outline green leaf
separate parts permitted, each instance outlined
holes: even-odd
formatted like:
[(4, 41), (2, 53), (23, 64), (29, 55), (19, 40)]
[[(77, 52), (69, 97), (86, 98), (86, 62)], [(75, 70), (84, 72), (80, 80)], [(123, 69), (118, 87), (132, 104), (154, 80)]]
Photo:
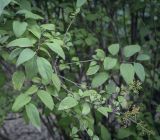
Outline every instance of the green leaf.
[(93, 138), (93, 140), (99, 140), (99, 137), (96, 135), (94, 135)]
[(141, 81), (144, 81), (145, 79), (145, 73), (143, 65), (139, 63), (134, 63), (134, 69), (136, 73), (136, 74)]
[(98, 72), (98, 71), (100, 67), (99, 65), (92, 65), (94, 66), (90, 66), (86, 73), (88, 75), (92, 75)]
[(96, 52), (96, 57), (101, 60), (104, 60), (105, 56), (105, 52), (103, 50), (99, 49), (97, 49)]
[(105, 83), (109, 76), (106, 72), (100, 72), (102, 73), (98, 73), (93, 79), (91, 84), (93, 88), (99, 87), (100, 86)]
[(104, 69), (107, 70), (111, 69), (116, 65), (117, 61), (117, 59), (109, 57), (106, 57), (104, 60), (103, 66), (104, 64)]
[(56, 42), (52, 43), (46, 43), (46, 44), (51, 50), (57, 54), (62, 58), (65, 60), (65, 55), (63, 50), (60, 44)]
[(30, 2), (25, 0), (20, 0), (22, 1), (18, 1), (18, 5), (20, 6), (20, 9), (25, 9), (31, 11), (31, 3)]
[(37, 60), (37, 64), (39, 73), (45, 82), (48, 83), (52, 80), (52, 76), (53, 72), (51, 64), (50, 65), (49, 61), (42, 57), (38, 57)]
[(79, 8), (86, 3), (86, 0), (77, 0), (76, 7)]
[(21, 47), (29, 47), (33, 46), (33, 44), (29, 38), (20, 38), (15, 40), (14, 40), (10, 42), (7, 46), (8, 47), (16, 46)]
[(40, 16), (36, 14), (35, 14), (30, 11), (23, 9), (24, 10), (20, 10), (16, 13), (19, 14), (24, 14), (26, 19), (32, 19), (39, 20), (44, 18)]
[(16, 112), (21, 109), (21, 108), (27, 104), (31, 101), (31, 97), (26, 94), (21, 94), (17, 97), (16, 98), (16, 99), (12, 107), (12, 110)]
[(55, 25), (53, 24), (44, 24), (40, 26), (43, 28), (43, 29), (52, 31), (53, 30), (54, 31), (55, 29)]
[(58, 76), (56, 75), (58, 74), (53, 73), (52, 78), (53, 85), (56, 87), (57, 91), (60, 91), (61, 86), (61, 82)]
[(36, 59), (37, 61), (37, 56), (36, 55), (24, 64), (25, 66), (26, 77), (29, 79), (31, 79), (36, 76), (38, 72), (37, 62)]
[(97, 110), (102, 114), (107, 117), (108, 117), (108, 113), (113, 111), (112, 110), (110, 107), (99, 107)]
[(37, 108), (34, 104), (30, 103), (29, 104), (25, 106), (26, 112), (28, 117), (30, 121), (33, 125), (34, 126), (39, 130), (40, 130), (41, 123), (40, 120), (39, 112)]
[(119, 51), (119, 44), (113, 44), (108, 47), (108, 50), (112, 55), (116, 55)]
[(101, 126), (101, 136), (102, 140), (111, 140), (111, 135), (108, 130), (107, 128), (102, 125)]
[(15, 58), (21, 53), (23, 49), (21, 48), (17, 48), (15, 49), (11, 52), (9, 56), (9, 60), (13, 60)]
[(16, 37), (20, 37), (26, 30), (28, 24), (26, 22), (14, 21), (13, 24), (13, 31), (16, 36)]
[(117, 92), (116, 91), (116, 85), (115, 84), (111, 82), (112, 83), (109, 83), (106, 87), (106, 92), (110, 94)]
[(20, 90), (25, 80), (25, 76), (23, 72), (22, 71), (18, 71), (14, 73), (12, 77), (12, 81), (14, 88), (14, 89), (19, 90)]
[(30, 26), (28, 30), (36, 37), (39, 39), (40, 39), (41, 35), (41, 31), (39, 26), (37, 25), (34, 25)]
[(125, 109), (128, 107), (127, 101), (124, 96), (118, 96), (118, 101), (124, 110)]
[(93, 131), (90, 129), (89, 130), (88, 128), (87, 133), (91, 138), (93, 135)]
[(25, 94), (30, 95), (31, 95), (38, 91), (38, 87), (36, 85), (32, 85), (25, 93)]
[(123, 139), (128, 137), (132, 135), (135, 136), (133, 135), (137, 135), (135, 133), (127, 128), (120, 128), (118, 132), (117, 137), (119, 139)]
[(42, 48), (42, 47), (38, 50), (41, 51), (50, 57), (51, 57), (50, 53), (46, 48)]
[[(1, 87), (5, 84), (6, 80), (6, 77), (5, 72), (3, 72), (0, 68), (0, 87)], [(1, 95), (1, 97), (2, 97), (2, 96)]]
[(4, 8), (12, 1), (10, 0), (1, 0), (0, 3), (0, 17), (2, 13)]
[(140, 54), (137, 56), (137, 60), (141, 61), (145, 61), (150, 59), (150, 56), (146, 54)]
[(130, 57), (141, 50), (141, 47), (138, 45), (129, 45), (125, 47), (124, 50), (124, 54), (126, 57)]
[(124, 63), (120, 65), (120, 72), (123, 78), (126, 82), (128, 84), (132, 83), (134, 78), (134, 74), (135, 74), (134, 68), (132, 64), (129, 64), (125, 63), (124, 65)]
[(67, 97), (65, 98), (60, 102), (58, 110), (62, 110), (69, 109), (77, 105), (78, 104), (77, 100), (76, 100), (72, 97)]
[(47, 107), (51, 110), (53, 110), (54, 106), (54, 103), (51, 95), (47, 92), (43, 90), (39, 90), (37, 93), (38, 96), (45, 105)]
[(90, 107), (88, 103), (84, 103), (82, 106), (82, 114), (84, 115), (88, 115), (86, 114), (90, 113)]
[(20, 54), (17, 61), (16, 65), (18, 66), (29, 60), (35, 56), (33, 55), (37, 54), (32, 50), (28, 48), (27, 48), (23, 50)]

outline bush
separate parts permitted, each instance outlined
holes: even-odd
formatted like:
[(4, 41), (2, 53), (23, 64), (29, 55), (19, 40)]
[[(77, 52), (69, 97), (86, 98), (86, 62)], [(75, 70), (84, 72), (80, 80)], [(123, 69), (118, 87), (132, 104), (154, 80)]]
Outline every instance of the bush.
[(2, 0), (0, 4), (0, 63), (1, 67), (0, 72), (0, 121), (1, 125), (9, 112), (17, 112), (23, 115), (26, 123), (32, 123), (40, 132), (42, 122), (46, 125), (49, 133), (53, 136), (55, 129), (63, 139), (85, 140), (90, 139), (96, 140), (127, 139), (137, 140), (150, 139), (157, 140), (160, 138), (159, 133), (159, 98), (158, 91), (160, 87), (159, 74), (159, 19), (158, 19), (160, 4), (158, 1), (144, 1), (140, 0), (134, 1), (116, 0), (118, 1), (77, 0), (77, 2), (64, 0), (62, 1), (42, 0), (44, 1), (18, 0)]

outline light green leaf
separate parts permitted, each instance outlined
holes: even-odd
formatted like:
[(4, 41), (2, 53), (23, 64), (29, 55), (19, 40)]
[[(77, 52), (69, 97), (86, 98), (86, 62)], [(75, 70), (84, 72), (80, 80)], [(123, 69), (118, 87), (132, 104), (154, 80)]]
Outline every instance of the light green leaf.
[(20, 37), (26, 30), (28, 24), (26, 22), (14, 21), (13, 24), (13, 31), (16, 36), (16, 37)]
[(18, 66), (29, 60), (35, 56), (33, 55), (37, 54), (32, 50), (28, 48), (27, 48), (23, 50), (20, 54), (17, 61), (16, 65)]
[(107, 93), (111, 94), (116, 92), (116, 85), (115, 84), (111, 82), (112, 83), (109, 83), (106, 87), (106, 89)]
[(38, 57), (37, 60), (37, 64), (39, 73), (45, 82), (48, 83), (51, 81), (53, 72), (51, 64), (50, 65), (49, 61), (42, 57)]
[(61, 86), (61, 82), (57, 74), (53, 73), (52, 78), (53, 85), (56, 87), (57, 91), (60, 91)]
[(60, 102), (58, 110), (63, 110), (71, 108), (77, 105), (78, 104), (77, 100), (76, 100), (72, 97), (67, 97), (65, 98)]
[(92, 65), (94, 66), (90, 66), (86, 73), (88, 75), (92, 75), (98, 72), (98, 71), (100, 67), (99, 65)]
[(124, 65), (124, 63), (120, 65), (120, 72), (123, 78), (126, 82), (128, 84), (132, 83), (133, 81), (135, 72), (132, 64), (129, 64), (125, 63)]
[(134, 63), (134, 69), (136, 73), (136, 74), (141, 81), (144, 81), (145, 79), (145, 73), (143, 65), (139, 63)]
[(130, 57), (141, 50), (141, 47), (138, 45), (129, 45), (125, 47), (124, 50), (124, 54), (126, 57)]
[(110, 107), (99, 107), (97, 110), (102, 114), (107, 117), (108, 117), (108, 113), (113, 111), (112, 110)]
[(34, 104), (30, 103), (29, 104), (25, 106), (26, 112), (28, 117), (30, 121), (33, 125), (34, 126), (39, 130), (40, 130), (41, 123), (40, 120), (39, 112), (37, 108)]
[(99, 137), (96, 135), (94, 135), (93, 138), (93, 140), (99, 140)]
[(79, 8), (86, 3), (86, 0), (77, 0), (76, 7)]
[(90, 107), (88, 103), (84, 103), (82, 106), (82, 114), (84, 115), (88, 115), (86, 114), (90, 113)]
[(119, 44), (113, 44), (108, 47), (108, 50), (112, 55), (116, 55), (119, 51)]
[(25, 94), (30, 95), (31, 95), (38, 91), (38, 87), (36, 85), (32, 85), (25, 93)]
[(47, 107), (51, 110), (53, 110), (54, 106), (54, 103), (51, 95), (47, 92), (43, 90), (39, 90), (37, 93), (38, 96), (45, 105)]
[(96, 74), (94, 78), (93, 79), (91, 84), (93, 88), (99, 87), (100, 86), (105, 83), (109, 76), (106, 72), (102, 72), (97, 74)]
[(24, 10), (20, 10), (16, 13), (19, 14), (24, 14), (26, 19), (32, 19), (39, 20), (44, 18), (40, 16), (36, 14), (35, 14), (30, 11), (23, 9)]
[(56, 53), (62, 58), (65, 60), (65, 55), (63, 50), (60, 44), (56, 42), (52, 43), (46, 43), (46, 44), (50, 49)]
[(0, 3), (0, 17), (2, 13), (4, 8), (12, 1), (10, 0), (1, 0)]
[(14, 88), (14, 89), (19, 90), (20, 90), (25, 80), (25, 76), (23, 72), (22, 71), (18, 71), (14, 73), (12, 77), (12, 81)]
[(55, 29), (55, 25), (53, 24), (44, 24), (40, 26), (43, 28), (43, 29), (52, 31), (53, 30), (54, 31)]
[(137, 56), (137, 60), (141, 61), (145, 61), (150, 59), (150, 56), (146, 54), (140, 54)]
[(33, 43), (29, 40), (31, 39), (25, 38), (20, 38), (15, 40), (14, 40), (10, 42), (7, 46), (8, 47), (16, 46), (21, 47), (29, 47), (33, 46)]
[(90, 129), (89, 130), (88, 128), (87, 133), (91, 138), (93, 135), (93, 131)]
[(16, 99), (12, 107), (12, 110), (16, 112), (21, 109), (21, 108), (27, 104), (31, 101), (31, 97), (26, 94), (21, 94), (17, 97), (16, 98)]
[(39, 39), (40, 39), (41, 35), (41, 31), (39, 26), (37, 25), (34, 25), (30, 26), (28, 30), (36, 37)]
[(118, 101), (124, 110), (125, 109), (128, 107), (127, 101), (124, 96), (118, 96)]
[(111, 69), (116, 65), (117, 61), (117, 59), (109, 57), (106, 57), (104, 60), (103, 66), (104, 64), (104, 69), (107, 70)]
[(101, 60), (104, 60), (105, 56), (105, 52), (101, 49), (97, 49), (96, 52), (96, 57)]

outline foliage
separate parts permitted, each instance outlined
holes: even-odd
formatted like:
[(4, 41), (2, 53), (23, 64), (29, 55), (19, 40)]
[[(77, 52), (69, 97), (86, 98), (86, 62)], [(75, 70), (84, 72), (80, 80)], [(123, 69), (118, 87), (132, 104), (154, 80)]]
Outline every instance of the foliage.
[[(26, 122), (31, 122), (40, 132), (41, 123), (45, 124), (52, 137), (55, 129), (63, 139), (85, 140), (90, 139), (96, 140), (127, 139), (139, 140), (148, 139), (158, 140), (160, 138), (159, 121), (159, 98), (158, 91), (160, 87), (159, 72), (159, 35), (159, 22), (158, 17), (159, 13), (160, 3), (156, 0), (151, 1), (147, 0), (128, 1), (124, 0), (118, 0), (114, 1), (108, 0), (81, 0), (73, 1), (59, 0), (55, 1), (49, 0), (35, 1), (27, 0), (19, 0), (7, 1), (2, 0), (0, 3), (0, 100), (0, 122), (3, 122), (7, 114), (12, 111), (22, 114)], [(9, 105), (5, 106), (7, 99)]]

